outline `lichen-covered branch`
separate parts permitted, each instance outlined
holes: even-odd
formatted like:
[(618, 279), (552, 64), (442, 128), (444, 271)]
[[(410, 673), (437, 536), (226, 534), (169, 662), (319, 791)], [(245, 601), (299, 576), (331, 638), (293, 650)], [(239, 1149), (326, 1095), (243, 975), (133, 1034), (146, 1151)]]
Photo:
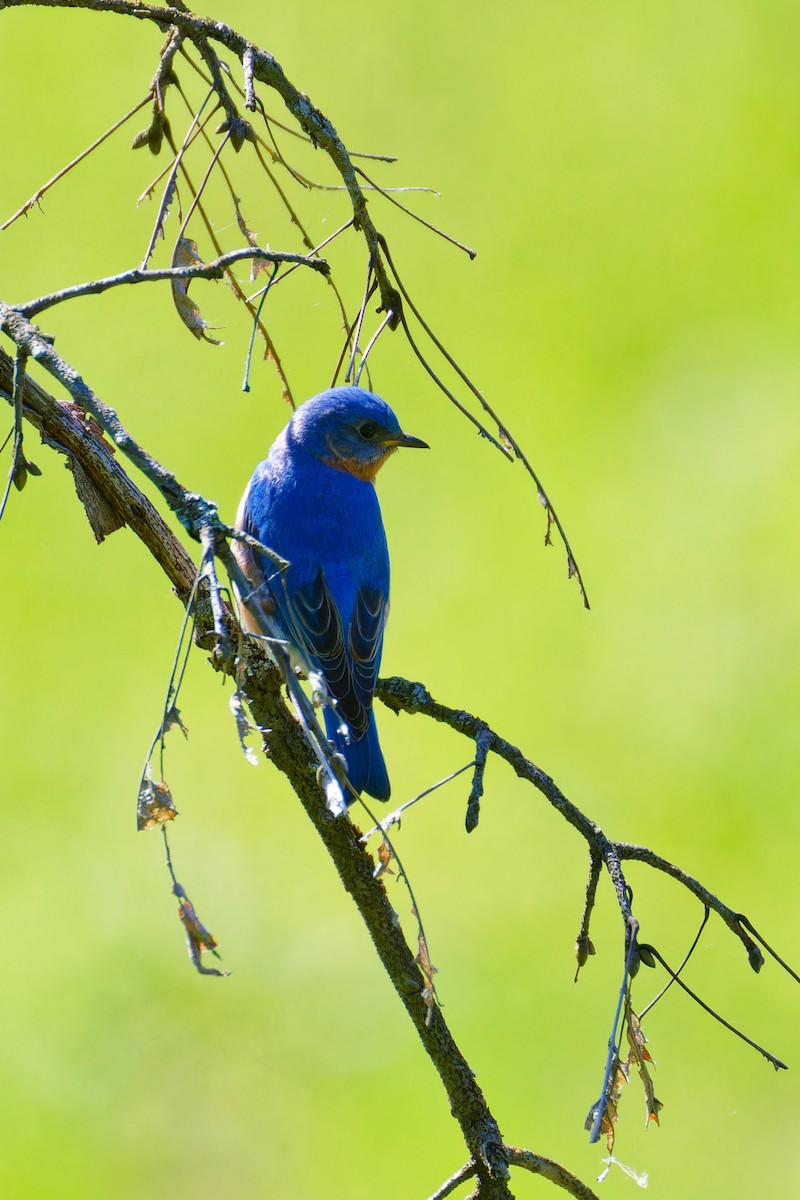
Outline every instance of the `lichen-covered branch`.
[[(463, 1130), (466, 1146), (476, 1161), (482, 1196), (496, 1200), (511, 1196), (507, 1183), (508, 1169), (502, 1136), (470, 1066), (454, 1040), (439, 1008), (428, 1009), (422, 998), (424, 979), (386, 894), (382, 881), (374, 877), (374, 860), (361, 843), (359, 830), (348, 820), (331, 816), (317, 779), (316, 760), (300, 726), (282, 696), (283, 678), (257, 641), (243, 637), (229, 608), (225, 614), (233, 640), (242, 640), (244, 667), (237, 676), (258, 727), (269, 731), (264, 737), (264, 750), (281, 772), (286, 774), (332, 858), (342, 882), (359, 909), (380, 958), (442, 1080), (453, 1114)], [(95, 489), (110, 501), (155, 557), (168, 576), (178, 595), (185, 600), (195, 584), (196, 568), (175, 537), (104, 444), (86, 429), (84, 420), (28, 379), (23, 387), (23, 414), (42, 432), (48, 442), (87, 472)], [(12, 359), (0, 350), (0, 395), (10, 403)], [(210, 623), (199, 625), (198, 637), (206, 637)], [(185, 505), (193, 500), (186, 492)]]

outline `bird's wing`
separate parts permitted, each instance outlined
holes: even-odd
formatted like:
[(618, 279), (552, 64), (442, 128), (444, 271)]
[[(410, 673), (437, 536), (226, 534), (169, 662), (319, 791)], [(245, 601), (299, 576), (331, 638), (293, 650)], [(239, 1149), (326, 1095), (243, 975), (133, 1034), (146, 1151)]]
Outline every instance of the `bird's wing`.
[(346, 631), (321, 567), (312, 581), (294, 591), (290, 603), (292, 625), (297, 633), (299, 645), (321, 672), (339, 712), (356, 739), (362, 737), (368, 728), (370, 710), (378, 672), (386, 614), (386, 600), (379, 589), (365, 586), (356, 591), (354, 608), (349, 626)]

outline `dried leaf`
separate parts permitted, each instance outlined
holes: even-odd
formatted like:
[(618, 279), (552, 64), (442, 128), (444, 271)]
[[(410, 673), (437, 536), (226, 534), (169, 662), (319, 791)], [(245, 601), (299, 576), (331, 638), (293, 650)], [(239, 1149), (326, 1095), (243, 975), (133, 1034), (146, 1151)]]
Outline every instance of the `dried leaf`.
[(380, 878), (385, 874), (394, 874), (390, 865), (393, 860), (394, 856), (393, 852), (388, 842), (384, 838), (377, 850), (378, 862), (373, 871), (373, 877), (376, 879)]
[(627, 1031), (627, 1037), (630, 1049), (628, 1059), (630, 1065), (636, 1065), (645, 1092), (646, 1108), (647, 1115), (646, 1124), (653, 1120), (659, 1125), (659, 1114), (664, 1105), (655, 1096), (654, 1085), (647, 1065), (653, 1061), (646, 1047), (646, 1039), (642, 1031), (639, 1020), (635, 1013), (629, 1008), (626, 1021)]
[[(194, 301), (188, 296), (188, 288), (190, 280), (177, 278), (171, 281), (173, 300), (180, 318), (194, 336), (215, 345), (222, 345), (220, 341), (209, 336), (206, 331), (213, 327), (208, 325)], [(173, 265), (179, 267), (202, 265), (202, 260), (199, 255), (196, 243), (190, 239), (181, 238), (174, 256)]]
[[(249, 245), (254, 248), (258, 248), (258, 241), (257, 234), (247, 224), (239, 207), (240, 199), (234, 195), (233, 199), (238, 227)], [(250, 282), (254, 282), (259, 274), (270, 270), (273, 264), (268, 259), (252, 259), (250, 267)]]
[(198, 918), (195, 909), (181, 888), (180, 893), (178, 914), (187, 934), (187, 942), (189, 955), (198, 973), (222, 977), (230, 975), (230, 972), (207, 966), (202, 963), (201, 956), (203, 952), (211, 952), (216, 958), (220, 957), (217, 951), (218, 942), (215, 938), (201, 923)]
[(154, 780), (146, 773), (140, 788), (137, 806), (137, 830), (144, 831), (157, 825), (162, 826), (179, 815), (172, 798), (170, 789), (164, 780), (158, 781)]
[(514, 451), (514, 444), (508, 433), (502, 426), (498, 426), (498, 438), (502, 446), (510, 452)]
[[(436, 996), (433, 978), (439, 971), (431, 963), (427, 942), (422, 927), (420, 923), (418, 934), (418, 951), (413, 961), (419, 966), (425, 983), (420, 995), (427, 1010), (426, 1015), (426, 1025), (430, 1026), (436, 1004)], [(419, 920), (416, 908), (412, 907), (412, 912), (416, 919)]]
[(619, 1056), (615, 1056), (612, 1068), (612, 1075), (607, 1093), (590, 1111), (585, 1122), (585, 1127), (589, 1132), (593, 1129), (596, 1119), (599, 1105), (603, 1105), (603, 1109), (600, 1124), (600, 1132), (606, 1134), (606, 1144), (610, 1155), (613, 1151), (615, 1132), (615, 1126), (618, 1119), (618, 1106), (623, 1088), (628, 1083), (628, 1063), (620, 1061)]
[(549, 546), (552, 545), (552, 539), (553, 513), (548, 501), (546, 509), (546, 531), (544, 541), (545, 546)]

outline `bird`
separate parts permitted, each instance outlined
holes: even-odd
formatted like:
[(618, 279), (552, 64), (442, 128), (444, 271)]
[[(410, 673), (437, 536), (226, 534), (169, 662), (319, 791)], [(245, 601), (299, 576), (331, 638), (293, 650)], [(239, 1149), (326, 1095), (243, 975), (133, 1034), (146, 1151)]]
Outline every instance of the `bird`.
[(379, 742), (373, 706), (389, 604), (390, 563), (382, 517), (374, 484), (379, 467), (399, 448), (430, 448), (426, 442), (403, 432), (394, 411), (376, 394), (355, 386), (331, 387), (300, 405), (252, 475), (237, 512), (236, 526), (289, 562), (285, 571), (242, 541), (234, 542), (234, 552), (252, 590), (240, 596), (244, 630), (278, 639), (287, 645), (291, 666), (323, 685), (323, 716), (328, 739), (345, 764), (347, 783), (345, 799), (349, 805), (362, 792), (382, 801), (390, 799), (390, 781)]

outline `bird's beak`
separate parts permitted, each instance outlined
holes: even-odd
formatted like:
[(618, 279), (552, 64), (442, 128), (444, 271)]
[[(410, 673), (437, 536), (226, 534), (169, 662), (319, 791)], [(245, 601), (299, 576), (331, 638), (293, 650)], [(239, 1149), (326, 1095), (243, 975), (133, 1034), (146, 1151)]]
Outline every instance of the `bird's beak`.
[(389, 435), (385, 440), (384, 444), (388, 447), (395, 448), (430, 448), (428, 444), (422, 440), (411, 435), (399, 431), (398, 433)]

